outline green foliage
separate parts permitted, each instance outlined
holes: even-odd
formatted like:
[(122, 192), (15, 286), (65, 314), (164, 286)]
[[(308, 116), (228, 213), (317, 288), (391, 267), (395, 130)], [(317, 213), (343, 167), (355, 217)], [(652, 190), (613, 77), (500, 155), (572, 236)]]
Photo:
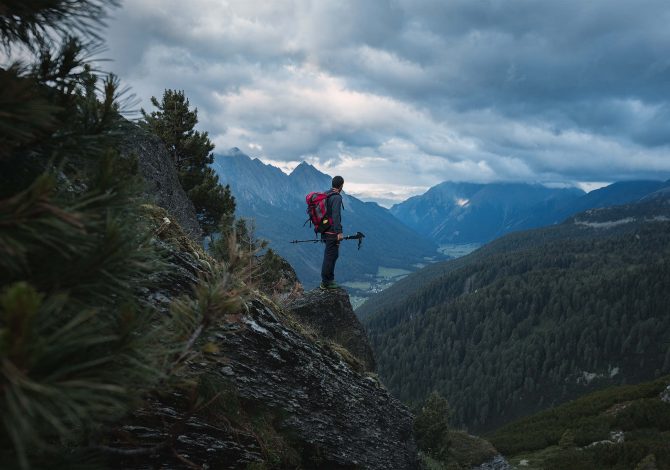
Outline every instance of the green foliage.
[(43, 47), (38, 53), (32, 66), (15, 64), (6, 69), (0, 69), (0, 101), (3, 111), (0, 115), (0, 194), (7, 196), (17, 190), (26, 188), (44, 169), (45, 159), (51, 159), (54, 164), (62, 165), (71, 177), (78, 171), (89, 172), (98, 164), (94, 160), (105, 154), (103, 149), (114, 147), (119, 141), (128, 123), (119, 116), (119, 101), (122, 97), (117, 78), (111, 74), (101, 80), (84, 61), (88, 51), (77, 38), (68, 38), (55, 53)]
[(222, 221), (217, 233), (209, 247), (209, 251), (212, 256), (219, 261), (226, 262), (229, 260), (230, 254), (239, 251), (243, 251), (254, 257), (259, 251), (267, 246), (267, 242), (260, 240), (255, 237), (253, 225), (248, 223), (246, 219), (241, 218), (233, 221), (232, 216), (223, 220)]
[(86, 179), (93, 189), (79, 195), (61, 194), (56, 189), (55, 178), (46, 173), (38, 177), (31, 186), (0, 202), (0, 355), (2, 362), (0, 373), (0, 406), (4, 424), (0, 432), (0, 450), (4, 460), (25, 468), (56, 451), (59, 441), (77, 443), (127, 412), (138, 396), (128, 391), (141, 392), (159, 379), (158, 357), (164, 351), (156, 337), (157, 325), (151, 325), (149, 313), (135, 301), (136, 289), (148, 285), (148, 276), (162, 270), (159, 256), (146, 241), (146, 235), (136, 223), (135, 213), (128, 197), (128, 175), (115, 173), (111, 157), (100, 161), (100, 171)]
[(569, 449), (575, 447), (575, 434), (571, 429), (567, 429), (563, 434), (560, 439), (558, 445), (563, 449)]
[(450, 455), (449, 462), (457, 462), (461, 468), (471, 469), (473, 467), (492, 460), (498, 453), (491, 443), (479, 437), (473, 436), (463, 431), (450, 431), (449, 435), (450, 443)]
[[(117, 2), (54, 0), (1, 2), (0, 33), (5, 48), (17, 41), (25, 43), (34, 54), (32, 65), (15, 64), (0, 70), (0, 291), (0, 456), (3, 468), (100, 468), (104, 459), (98, 445), (113, 426), (155, 389), (190, 390), (203, 379), (187, 363), (212, 353), (208, 328), (226, 315), (241, 308), (244, 289), (235, 278), (248, 260), (232, 254), (226, 264), (214, 266), (192, 295), (175, 303), (169, 316), (159, 313), (144, 298), (172, 268), (156, 238), (160, 231), (145, 223), (135, 160), (120, 157), (117, 149), (126, 124), (119, 112), (119, 82), (112, 74), (101, 81), (84, 60), (90, 51), (79, 38), (64, 38), (50, 50), (51, 40), (66, 29), (88, 35), (93, 24), (100, 24), (103, 5)], [(207, 406), (195, 396), (193, 412)]]
[(614, 422), (615, 426), (626, 431), (644, 428), (655, 428), (661, 431), (670, 431), (670, 405), (655, 398), (648, 398), (639, 400), (629, 404), (616, 414), (616, 418)]
[(658, 470), (655, 457), (654, 454), (650, 454), (642, 460), (635, 468), (635, 470)]
[[(546, 450), (558, 445), (542, 459), (542, 468), (578, 468), (627, 469), (634, 468), (644, 458), (653, 453), (661, 469), (670, 466), (670, 427), (668, 417), (670, 405), (660, 400), (659, 393), (664, 390), (670, 380), (670, 376), (652, 382), (611, 388), (590, 394), (579, 399), (506, 425), (490, 436), (492, 443), (504, 454), (510, 457), (520, 455), (535, 463)], [(610, 432), (625, 432), (623, 442), (610, 442)], [(606, 443), (591, 445), (602, 440)]]
[(44, 43), (56, 40), (60, 37), (75, 34), (86, 37), (96, 38), (99, 27), (104, 24), (107, 8), (113, 7), (119, 4), (118, 0), (1, 0), (0, 5), (0, 37), (4, 46), (8, 47), (15, 42), (19, 42), (26, 46), (33, 48)]
[(445, 461), (448, 459), (450, 442), (449, 437), (449, 419), (451, 412), (448, 402), (436, 392), (432, 392), (428, 397), (415, 418), (414, 430), (418, 448), (435, 458)]
[[(454, 408), (454, 423), (482, 431), (609, 384), (650, 379), (669, 372), (670, 326), (667, 306), (670, 302), (670, 261), (670, 222), (644, 220), (668, 213), (668, 205), (635, 207), (638, 222), (612, 229), (587, 229), (571, 224), (510, 235), (466, 257), (445, 263), (430, 281), (420, 275), (414, 288), (364, 320), (378, 363), (380, 376), (391, 391), (405, 401), (414, 404), (429, 390), (434, 389), (443, 394)], [(585, 426), (583, 435), (576, 431), (577, 442), (603, 433), (601, 426)], [(537, 446), (546, 446), (544, 436), (537, 436)], [(550, 439), (556, 444), (561, 434)]]
[(283, 258), (271, 249), (267, 249), (265, 253), (259, 258), (259, 286), (262, 291), (271, 293), (276, 292), (281, 292), (291, 287), (288, 283), (297, 282), (297, 278), (290, 264)]
[(214, 147), (206, 132), (200, 132), (193, 129), (197, 123), (197, 109), (191, 111), (189, 100), (185, 97), (184, 92), (165, 89), (161, 103), (153, 96), (150, 101), (157, 110), (150, 113), (142, 110), (145, 126), (162, 139), (172, 156), (178, 171), (180, 183), (194, 204), (201, 227), (206, 235), (212, 234), (225, 221), (229, 222), (235, 208), (235, 202), (228, 186), (224, 187), (219, 183), (218, 176), (208, 165), (213, 162), (212, 151)]
[[(506, 425), (496, 431), (489, 437), (493, 444), (505, 455), (512, 455), (527, 450), (535, 450), (558, 444), (561, 437), (568, 429), (574, 429), (576, 444), (583, 445), (599, 440), (608, 439), (610, 428), (619, 429), (627, 414), (622, 415), (630, 403), (648, 399), (655, 399), (661, 404), (670, 407), (657, 397), (670, 380), (669, 376), (652, 382), (636, 385), (612, 387), (599, 392), (595, 392), (579, 399)], [(584, 435), (584, 430), (589, 428), (600, 428), (601, 432), (588, 436)], [(660, 414), (657, 423), (661, 424), (664, 414)]]
[(291, 294), (292, 290), (298, 282), (295, 272), (289, 263), (270, 249), (263, 251), (267, 246), (267, 241), (256, 238), (253, 224), (244, 219), (240, 218), (232, 224), (224, 221), (209, 247), (209, 252), (214, 259), (225, 263), (229, 261), (231, 253), (244, 252), (249, 264), (244, 279), (247, 284), (272, 297)]

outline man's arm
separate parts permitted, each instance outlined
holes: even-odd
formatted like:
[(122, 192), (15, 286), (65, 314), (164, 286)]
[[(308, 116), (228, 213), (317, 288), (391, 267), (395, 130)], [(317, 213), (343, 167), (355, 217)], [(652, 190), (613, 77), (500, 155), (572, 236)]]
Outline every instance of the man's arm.
[(332, 208), (331, 212), (332, 222), (332, 228), (331, 230), (338, 234), (338, 239), (342, 239), (342, 233), (341, 216), (342, 198), (340, 194), (336, 194), (332, 196)]

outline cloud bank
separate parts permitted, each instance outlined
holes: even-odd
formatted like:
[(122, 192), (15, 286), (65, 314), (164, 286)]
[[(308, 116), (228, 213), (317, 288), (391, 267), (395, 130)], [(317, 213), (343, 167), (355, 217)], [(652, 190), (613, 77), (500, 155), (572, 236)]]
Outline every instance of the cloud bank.
[(670, 110), (667, 91), (670, 84), (670, 4), (662, 0), (619, 1), (611, 0), (544, 2), (533, 0), (406, 0), (372, 1), (288, 0), (284, 1), (154, 0), (128, 0), (114, 13), (107, 35), (112, 68), (148, 107), (150, 96), (160, 96), (164, 88), (183, 89), (199, 111), (201, 129), (207, 130), (220, 151), (236, 146), (252, 156), (290, 168), (303, 159), (327, 172), (341, 174), (352, 184), (349, 192), (385, 203), (405, 198), (442, 181), (514, 181), (579, 184), (641, 178), (670, 179)]

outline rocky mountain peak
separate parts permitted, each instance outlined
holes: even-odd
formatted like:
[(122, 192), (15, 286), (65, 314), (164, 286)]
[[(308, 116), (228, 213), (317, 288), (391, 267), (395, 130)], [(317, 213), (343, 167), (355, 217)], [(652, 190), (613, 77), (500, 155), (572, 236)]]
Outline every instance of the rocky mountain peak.
[(323, 191), (329, 188), (331, 183), (331, 177), (323, 173), (313, 166), (303, 161), (293, 170), (289, 176), (289, 179), (295, 184), (302, 188), (302, 190)]

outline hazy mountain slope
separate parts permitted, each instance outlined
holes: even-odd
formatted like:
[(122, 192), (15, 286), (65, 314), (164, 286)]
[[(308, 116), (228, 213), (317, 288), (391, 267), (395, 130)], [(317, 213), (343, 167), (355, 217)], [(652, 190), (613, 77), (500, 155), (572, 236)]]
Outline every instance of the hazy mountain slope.
[(615, 183), (586, 194), (576, 188), (549, 188), (539, 185), (503, 183), (480, 184), (444, 182), (428, 190), (425, 194), (413, 197), (391, 208), (391, 212), (406, 225), (441, 244), (462, 244), (487, 242), (510, 232), (558, 223), (575, 214), (590, 209), (630, 203), (638, 201), (645, 196), (670, 185), (667, 181), (629, 181)]
[[(311, 287), (319, 282), (323, 248), (322, 244), (289, 244), (290, 240), (315, 238), (313, 230), (304, 224), (307, 217), (306, 212), (305, 195), (311, 191), (324, 191), (329, 189), (332, 178), (306, 163), (302, 163), (289, 175), (233, 149), (229, 155), (217, 155), (213, 166), (224, 184), (229, 184), (237, 202), (237, 215), (255, 220), (257, 236), (270, 241), (270, 246), (291, 263), (302, 282)], [(427, 257), (438, 256), (434, 243), (412, 231), (376, 203), (364, 202), (347, 194), (345, 181), (343, 224), (345, 234), (353, 234), (361, 230), (366, 236), (362, 249), (357, 251), (356, 241), (342, 242), (336, 273), (338, 281), (358, 280), (375, 275), (380, 266), (413, 270), (415, 264), (425, 262)]]
[(656, 373), (670, 372), (670, 317), (666, 308), (670, 301), (670, 209), (667, 198), (657, 198), (645, 203), (588, 211), (560, 225), (508, 235), (463, 258), (429, 267), (435, 277), (422, 280), (421, 270), (382, 293), (383, 303), (374, 297), (367, 302), (384, 304), (379, 310), (362, 309), (379, 365), (379, 371), (387, 386), (404, 400), (419, 401), (433, 388), (443, 393), (453, 406), (455, 421), (475, 429), (486, 429), (542, 408), (577, 396), (593, 387), (652, 378)]
[(591, 209), (626, 204), (638, 201), (647, 195), (669, 186), (670, 182), (656, 181), (627, 181), (623, 182), (617, 182), (602, 188), (589, 192), (567, 206), (559, 209), (556, 214), (561, 220), (580, 212)]
[(514, 230), (536, 227), (554, 222), (552, 215), (558, 207), (563, 207), (580, 197), (584, 192), (573, 188), (549, 188), (539, 185), (504, 183), (482, 184), (444, 182), (430, 189), (423, 195), (414, 197), (391, 208), (391, 213), (404, 223), (418, 232), (427, 236), (439, 243), (483, 243)]

